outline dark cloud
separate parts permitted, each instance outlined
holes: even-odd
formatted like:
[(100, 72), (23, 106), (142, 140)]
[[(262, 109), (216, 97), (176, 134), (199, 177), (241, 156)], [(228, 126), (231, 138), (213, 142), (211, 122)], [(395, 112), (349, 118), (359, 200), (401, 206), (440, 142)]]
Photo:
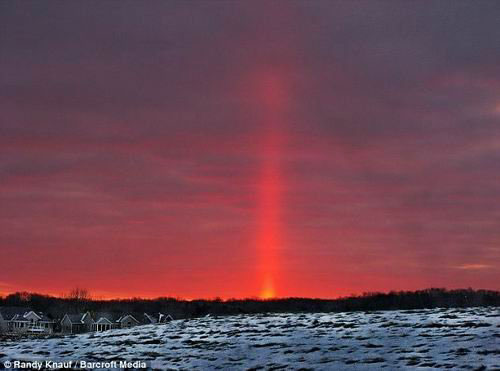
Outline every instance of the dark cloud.
[[(496, 2), (445, 1), (433, 3), (290, 1), (238, 3), (232, 2), (177, 1), (144, 3), (87, 1), (78, 3), (1, 2), (0, 12), (0, 221), (5, 226), (0, 233), (1, 271), (0, 281), (9, 287), (57, 292), (83, 282), (79, 271), (95, 273), (89, 285), (107, 295), (141, 294), (141, 284), (148, 287), (147, 295), (226, 296), (257, 295), (259, 288), (254, 276), (258, 260), (255, 249), (265, 163), (279, 163), (280, 211), (283, 245), (280, 250), (280, 295), (332, 296), (370, 290), (407, 289), (429, 286), (471, 286), (497, 288), (493, 279), (500, 257), (499, 242), (500, 146), (500, 4)], [(123, 267), (145, 277), (122, 292)], [(66, 284), (50, 287), (56, 271), (64, 272)], [(107, 292), (97, 281), (111, 275)], [(352, 283), (352, 271), (364, 283)], [(153, 284), (156, 278), (176, 284)], [(234, 277), (234, 286), (223, 277)]]

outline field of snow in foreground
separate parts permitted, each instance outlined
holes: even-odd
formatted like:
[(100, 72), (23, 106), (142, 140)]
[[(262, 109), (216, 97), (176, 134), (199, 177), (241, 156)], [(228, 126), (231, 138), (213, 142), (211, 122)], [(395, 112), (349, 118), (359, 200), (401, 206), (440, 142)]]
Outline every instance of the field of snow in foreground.
[(173, 321), (169, 324), (156, 326), (152, 325), (105, 332), (96, 334), (92, 333), (55, 338), (15, 341), (0, 343), (0, 367), (5, 360), (54, 360), (61, 361), (76, 360), (95, 361), (116, 360), (147, 360), (153, 369), (225, 369), (229, 370), (252, 369), (292, 369), (341, 370), (435, 368), (462, 369), (500, 369), (500, 308), (469, 308), (464, 309), (449, 309), (319, 314), (290, 314), (246, 315)]

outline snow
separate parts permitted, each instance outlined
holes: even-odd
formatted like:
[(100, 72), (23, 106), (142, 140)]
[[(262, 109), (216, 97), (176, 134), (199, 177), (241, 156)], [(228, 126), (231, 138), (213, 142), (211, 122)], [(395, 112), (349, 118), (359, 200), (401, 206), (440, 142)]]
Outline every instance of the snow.
[(76, 361), (147, 360), (149, 367), (161, 369), (228, 369), (235, 370), (257, 368), (274, 369), (369, 370), (382, 368), (425, 369), (445, 368), (452, 369), (500, 368), (500, 308), (467, 308), (463, 309), (438, 309), (422, 310), (336, 313), (245, 315), (222, 317), (208, 317), (186, 320), (176, 320), (163, 325), (150, 325), (98, 333), (91, 333), (43, 339), (25, 339), (0, 343), (0, 365), (7, 360)]

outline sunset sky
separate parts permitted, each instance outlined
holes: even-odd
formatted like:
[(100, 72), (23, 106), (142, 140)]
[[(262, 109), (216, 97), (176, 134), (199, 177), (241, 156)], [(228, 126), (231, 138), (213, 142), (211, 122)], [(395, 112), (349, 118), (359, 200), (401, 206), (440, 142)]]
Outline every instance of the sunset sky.
[(59, 295), (79, 285), (100, 298), (173, 296), (186, 298), (275, 297), (303, 296), (329, 298), (369, 291), (410, 290), (432, 287), (500, 289), (500, 2), (492, 1), (283, 1), (32, 2), (1, 1), (0, 11), (0, 295), (23, 290)]

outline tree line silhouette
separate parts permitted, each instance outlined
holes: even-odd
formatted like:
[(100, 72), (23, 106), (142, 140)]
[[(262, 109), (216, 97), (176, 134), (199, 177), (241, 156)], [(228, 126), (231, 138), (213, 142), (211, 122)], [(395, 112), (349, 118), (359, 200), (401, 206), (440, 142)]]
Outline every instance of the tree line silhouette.
[(20, 306), (47, 313), (51, 318), (61, 318), (65, 313), (94, 312), (146, 313), (163, 313), (172, 315), (175, 319), (196, 317), (208, 315), (224, 315), (270, 313), (299, 312), (334, 312), (357, 311), (400, 310), (422, 309), (442, 307), (446, 308), (461, 307), (500, 306), (500, 291), (466, 289), (448, 290), (441, 288), (433, 288), (416, 291), (392, 291), (388, 293), (381, 293), (377, 292), (335, 299), (289, 298), (271, 299), (262, 300), (253, 298), (245, 299), (233, 299), (223, 300), (219, 298), (212, 299), (186, 300), (168, 297), (162, 297), (154, 299), (145, 299), (139, 298), (104, 300), (93, 299), (88, 290), (77, 288), (64, 297), (55, 297), (36, 293), (18, 292), (0, 298), (0, 306)]

